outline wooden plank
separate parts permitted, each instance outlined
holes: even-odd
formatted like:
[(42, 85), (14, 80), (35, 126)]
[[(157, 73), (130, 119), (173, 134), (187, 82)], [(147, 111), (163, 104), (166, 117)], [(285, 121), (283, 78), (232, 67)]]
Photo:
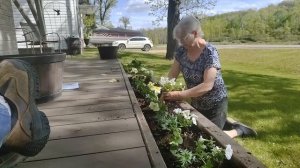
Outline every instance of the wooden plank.
[(120, 110), (117, 110), (101, 112), (88, 113), (76, 114), (60, 116), (56, 116), (48, 117), (50, 124), (50, 126), (65, 125), (81, 123), (93, 122), (100, 121), (112, 120), (121, 119), (131, 118), (135, 116), (134, 115), (132, 109), (124, 109)]
[(123, 68), (122, 69), (122, 73), (124, 76), (126, 86), (129, 93), (129, 95), (131, 102), (133, 106), (134, 114), (135, 112), (136, 116), (141, 132), (143, 138), (146, 145), (146, 147), (149, 157), (152, 167), (166, 168), (167, 167), (162, 156), (154, 138), (146, 120), (142, 112), (140, 107), (133, 90), (125, 72)]
[(103, 85), (93, 86), (85, 87), (79, 86), (79, 88), (75, 90), (70, 90), (66, 92), (81, 91), (93, 92), (101, 89), (103, 90), (110, 89), (120, 89), (120, 88), (124, 90), (126, 90), (125, 85), (123, 84), (116, 84), (112, 85), (108, 84), (107, 85)]
[(116, 151), (100, 153), (71, 157), (54, 159), (22, 163), (16, 167), (18, 168), (120, 168), (124, 167), (131, 168), (151, 168), (146, 151), (144, 147), (139, 147), (141, 148), (136, 148)]
[[(79, 97), (78, 94), (68, 94), (70, 95), (63, 94), (54, 100), (54, 102), (64, 101), (71, 100), (91, 99), (97, 99), (105, 97), (108, 97), (113, 95), (124, 96), (128, 95), (128, 94), (127, 90), (115, 90), (111, 89), (113, 90), (105, 90), (107, 91), (102, 90), (101, 92), (95, 92), (97, 93), (91, 92), (87, 93), (81, 92), (81, 94)], [(64, 93), (66, 93), (65, 91)]]
[(78, 90), (84, 90), (89, 89), (87, 90), (97, 89), (108, 88), (123, 87), (124, 87), (125, 90), (125, 87), (124, 82), (120, 81), (122, 82), (109, 82), (107, 79), (107, 81), (95, 83), (94, 84), (92, 83), (79, 83), (79, 89), (75, 89)]
[(129, 100), (122, 102), (104, 102), (97, 104), (92, 105), (88, 105), (69, 107), (62, 107), (49, 109), (45, 108), (40, 108), (48, 117), (53, 116), (58, 116), (65, 115), (82, 113), (97, 112), (122, 109), (132, 108), (132, 106)]
[(119, 74), (121, 73), (111, 74), (106, 74), (101, 72), (101, 74), (100, 72), (97, 76), (95, 75), (94, 77), (90, 76), (86, 76), (79, 79), (79, 78), (76, 77), (79, 76), (73, 73), (64, 73), (64, 82), (78, 82), (82, 81), (99, 80), (108, 80), (116, 78), (118, 78), (123, 77)]
[(82, 83), (87, 83), (96, 84), (108, 82), (112, 79), (116, 79), (120, 81), (123, 81), (124, 83), (124, 80), (122, 76), (120, 75), (113, 77), (112, 78), (110, 74), (109, 76), (104, 76), (102, 79), (101, 77), (97, 78), (93, 78), (79, 79), (75, 79), (77, 82)]
[(66, 139), (53, 140), (48, 142), (43, 150), (39, 154), (34, 157), (27, 159), (30, 161), (36, 160), (51, 159), (65, 157), (84, 155), (89, 154), (101, 152), (105, 152), (125, 149), (132, 148), (143, 147), (144, 143), (141, 136), (139, 129), (138, 131), (130, 131), (107, 134), (90, 136), (81, 137)]
[(58, 102), (51, 102), (43, 104), (37, 106), (43, 109), (49, 109), (63, 107), (63, 108), (75, 106), (82, 106), (87, 105), (100, 104), (114, 102), (120, 102), (129, 101), (129, 97), (127, 96), (118, 96), (114, 97), (107, 97), (95, 99), (79, 100), (73, 100)]
[(76, 95), (86, 94), (99, 93), (103, 94), (104, 95), (108, 93), (112, 93), (109, 95), (119, 95), (119, 92), (127, 92), (127, 90), (123, 87), (125, 86), (120, 86), (122, 87), (114, 87), (98, 89), (89, 89), (87, 88), (79, 90), (75, 90), (67, 91), (67, 90), (62, 92), (62, 96), (68, 95), (72, 95), (73, 96), (79, 97), (81, 96), (77, 96)]
[(114, 120), (98, 122), (83, 123), (68, 125), (59, 126), (55, 126), (51, 127), (51, 129), (50, 140), (66, 138), (76, 137), (100, 134), (104, 134), (116, 132), (121, 132), (125, 131), (138, 130), (139, 128), (138, 126), (135, 118), (130, 118), (126, 119)]

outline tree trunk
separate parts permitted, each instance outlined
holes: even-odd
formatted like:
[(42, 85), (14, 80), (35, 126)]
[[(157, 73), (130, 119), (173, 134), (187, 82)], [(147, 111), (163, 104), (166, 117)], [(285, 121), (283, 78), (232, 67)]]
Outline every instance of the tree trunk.
[(169, 0), (168, 10), (167, 27), (167, 48), (166, 59), (170, 59), (170, 60), (174, 58), (174, 55), (178, 45), (176, 40), (173, 37), (173, 30), (175, 26), (176, 26), (179, 21), (180, 15), (179, 8), (180, 4), (180, 0)]

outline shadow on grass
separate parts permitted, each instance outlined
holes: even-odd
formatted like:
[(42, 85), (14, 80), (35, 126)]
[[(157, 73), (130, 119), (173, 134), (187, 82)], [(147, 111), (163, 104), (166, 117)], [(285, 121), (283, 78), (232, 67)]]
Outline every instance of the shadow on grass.
[[(262, 75), (242, 73), (240, 72), (228, 70), (229, 71), (223, 71), (223, 76), (230, 95), (229, 98), (229, 114), (236, 116), (247, 123), (255, 123), (256, 120), (265, 121), (261, 126), (262, 128), (258, 128), (259, 132), (260, 138), (265, 138), (265, 136), (288, 136), (299, 135), (299, 131), (298, 127), (300, 124), (299, 116), (300, 110), (299, 98), (300, 94), (300, 84), (299, 80)], [(272, 126), (267, 124), (274, 122)]]

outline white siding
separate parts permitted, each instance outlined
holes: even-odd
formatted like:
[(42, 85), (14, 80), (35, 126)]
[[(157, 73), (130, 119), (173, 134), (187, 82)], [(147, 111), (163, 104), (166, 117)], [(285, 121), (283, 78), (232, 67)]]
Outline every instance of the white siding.
[[(72, 36), (79, 37), (78, 25), (77, 8), (77, 0), (43, 0), (44, 16), (45, 19), (46, 33), (56, 33), (61, 37), (61, 43), (62, 49), (66, 49), (65, 38)], [(25, 21), (19, 12), (14, 6), (13, 11), (14, 9), (15, 27), (21, 28), (20, 23)], [(31, 20), (34, 22), (34, 19), (31, 13), (27, 4), (26, 0), (19, 0), (19, 1), (25, 12), (29, 14)], [(25, 40), (21, 29), (16, 32), (18, 41), (23, 41)], [(47, 40), (58, 40), (57, 35), (49, 34), (47, 36)], [(58, 48), (58, 43), (51, 46), (50, 42), (50, 47)], [(26, 47), (25, 44), (21, 44), (17, 47), (22, 48)]]
[(3, 55), (9, 55), (18, 54), (18, 52), (16, 40), (15, 30), (14, 26), (12, 9), (11, 2), (10, 0), (0, 0), (0, 17), (1, 15), (0, 24), (0, 56)]

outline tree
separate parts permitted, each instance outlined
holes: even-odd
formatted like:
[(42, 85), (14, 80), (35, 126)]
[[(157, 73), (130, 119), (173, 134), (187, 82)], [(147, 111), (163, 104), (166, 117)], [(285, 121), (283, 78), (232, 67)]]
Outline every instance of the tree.
[(119, 23), (120, 21), (123, 25), (126, 30), (127, 28), (127, 27), (130, 23), (130, 19), (127, 17), (123, 16), (119, 19)]
[(93, 14), (91, 15), (87, 15), (83, 18), (84, 30), (83, 28), (84, 33), (83, 31), (84, 35), (84, 39), (89, 39), (90, 35), (91, 35), (92, 31), (96, 26), (95, 19), (95, 15)]
[(100, 20), (100, 24), (103, 25), (105, 24), (105, 21), (109, 19), (109, 15), (111, 11), (111, 10), (115, 5), (116, 7), (116, 5), (118, 1), (116, 0), (94, 0), (94, 5), (98, 4), (99, 6), (99, 12)]
[(180, 16), (182, 13), (187, 14), (192, 14), (198, 16), (202, 16), (205, 10), (209, 9), (215, 5), (216, 1), (217, 0), (159, 0), (161, 1), (153, 0), (146, 0), (146, 4), (149, 4), (151, 8), (151, 14), (157, 17), (154, 23), (157, 24), (165, 18), (167, 12), (167, 44), (167, 48), (166, 59), (173, 59), (174, 57), (174, 53), (177, 47), (177, 43), (173, 38), (173, 30), (177, 23), (179, 22)]

